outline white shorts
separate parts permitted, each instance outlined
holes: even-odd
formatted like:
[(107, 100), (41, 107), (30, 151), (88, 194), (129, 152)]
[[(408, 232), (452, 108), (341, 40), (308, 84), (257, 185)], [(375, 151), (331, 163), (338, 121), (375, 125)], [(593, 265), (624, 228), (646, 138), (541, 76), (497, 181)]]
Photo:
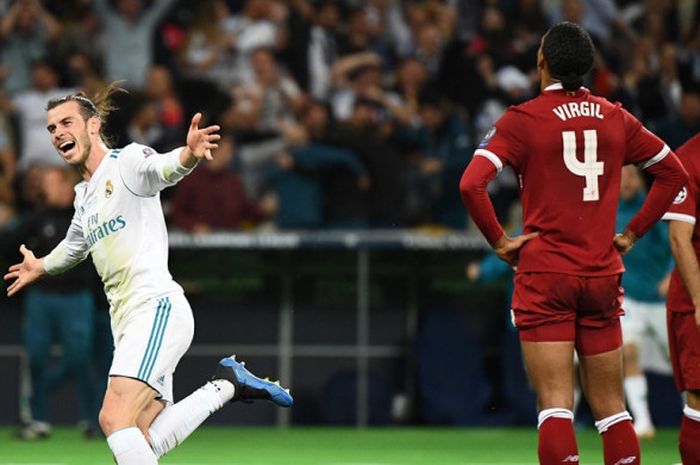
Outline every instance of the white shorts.
[(665, 304), (661, 302), (657, 303), (650, 303), (638, 301), (625, 297), (623, 304), (625, 315), (620, 318), (624, 343), (633, 343), (637, 345), (639, 350), (639, 364), (642, 369), (663, 373), (670, 372), (668, 339)]
[(142, 381), (158, 392), (162, 400), (173, 403), (172, 379), (176, 366), (191, 344), (194, 332), (194, 319), (188, 302), (180, 291), (147, 302), (147, 310), (139, 312), (119, 326), (113, 335), (115, 347), (113, 360), (109, 375), (128, 377)]

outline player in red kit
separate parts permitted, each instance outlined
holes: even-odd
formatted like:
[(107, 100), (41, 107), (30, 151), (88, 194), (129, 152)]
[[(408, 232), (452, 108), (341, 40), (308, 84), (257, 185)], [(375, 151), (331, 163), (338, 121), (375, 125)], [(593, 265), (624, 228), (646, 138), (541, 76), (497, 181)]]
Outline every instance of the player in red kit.
[[(640, 464), (640, 446), (624, 401), (622, 382), (622, 342), (619, 318), (623, 313), (620, 281), (623, 268), (621, 257), (665, 212), (688, 177), (683, 167), (669, 148), (624, 109), (582, 88), (583, 77), (593, 65), (594, 47), (588, 34), (578, 25), (565, 22), (553, 26), (542, 39), (536, 61), (542, 89), (538, 97), (507, 110), (478, 147), (460, 182), (461, 195), (469, 213), (499, 257), (517, 267), (512, 305), (514, 321), (519, 330), (525, 365), (538, 398), (539, 460), (542, 465), (579, 464), (579, 456), (573, 427), (574, 349), (578, 353), (581, 367), (581, 383), (602, 437), (606, 465)], [(511, 238), (504, 234), (487, 193), (487, 184), (508, 164), (518, 176), (523, 213), (523, 235)], [(622, 165), (635, 163), (656, 178), (644, 204), (622, 233), (614, 234)]]
[(677, 150), (678, 156), (688, 171), (690, 178), (687, 184), (679, 193), (664, 219), (669, 220), (669, 232), (672, 252), (677, 265), (672, 274), (667, 300), (667, 323), (672, 364), (677, 388), (686, 392), (686, 405), (683, 412), (679, 444), (683, 465), (700, 465), (700, 268), (697, 263), (700, 252), (700, 230), (697, 224), (700, 213), (700, 135), (696, 135)]

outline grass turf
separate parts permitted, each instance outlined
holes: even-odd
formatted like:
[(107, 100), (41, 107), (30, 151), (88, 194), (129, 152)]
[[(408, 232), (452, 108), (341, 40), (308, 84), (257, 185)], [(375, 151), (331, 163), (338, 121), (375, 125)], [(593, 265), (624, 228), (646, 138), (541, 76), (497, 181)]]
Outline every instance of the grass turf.
[[(427, 428), (381, 428), (367, 429), (337, 428), (306, 428), (296, 427), (285, 430), (270, 428), (238, 428), (206, 427), (197, 431), (182, 445), (161, 460), (164, 465), (401, 465), (536, 465), (537, 435), (535, 429)], [(84, 440), (75, 429), (57, 428), (50, 439), (25, 443), (12, 438), (14, 430), (4, 427), (0, 432), (0, 465), (113, 465), (111, 455), (104, 440)], [(660, 430), (654, 440), (642, 442), (642, 460), (645, 465), (670, 465), (680, 462), (676, 446), (677, 430)], [(582, 465), (602, 465), (601, 441), (594, 429), (577, 433)]]

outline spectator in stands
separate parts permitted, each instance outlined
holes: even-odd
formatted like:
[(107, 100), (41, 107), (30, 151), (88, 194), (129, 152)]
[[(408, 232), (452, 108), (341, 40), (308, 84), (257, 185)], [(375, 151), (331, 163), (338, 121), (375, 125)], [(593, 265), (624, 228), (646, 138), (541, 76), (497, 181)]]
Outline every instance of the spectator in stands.
[(224, 0), (206, 0), (197, 3), (193, 21), (188, 31), (187, 42), (180, 61), (185, 75), (191, 78), (208, 81), (216, 85), (221, 92), (228, 92), (236, 82), (236, 75), (234, 71), (236, 64), (236, 46), (235, 37), (224, 30), (224, 25), (230, 13)]
[(235, 115), (236, 124), (239, 131), (251, 133), (259, 138), (274, 137), (278, 136), (282, 126), (290, 125), (296, 122), (296, 113), (301, 110), (304, 103), (304, 97), (296, 83), (279, 68), (272, 50), (263, 48), (252, 52), (251, 57), (252, 68), (254, 72), (254, 79), (250, 82), (237, 87), (234, 92), (236, 102)]
[(216, 157), (182, 180), (176, 187), (172, 205), (172, 220), (178, 228), (197, 234), (203, 234), (218, 231), (228, 231), (248, 229), (264, 218), (273, 215), (271, 203), (258, 205), (250, 202), (245, 193), (241, 179), (230, 167), (235, 151), (235, 143), (232, 135), (223, 135), (216, 151)]
[(105, 73), (106, 78), (111, 81), (124, 80), (124, 87), (131, 89), (142, 89), (146, 83), (147, 74), (153, 62), (153, 35), (158, 23), (173, 4), (175, 0), (155, 0), (150, 7), (143, 9), (143, 0), (116, 0), (114, 7), (109, 0), (92, 0), (95, 10), (102, 24), (102, 42), (104, 47)]
[(222, 26), (226, 34), (230, 37), (236, 52), (234, 66), (231, 70), (235, 84), (251, 83), (254, 79), (253, 61), (250, 57), (254, 51), (264, 48), (273, 50), (277, 47), (281, 32), (280, 18), (276, 18), (274, 14), (277, 10), (275, 0), (247, 0), (244, 4), (243, 10), (238, 14), (224, 19)]
[(339, 54), (342, 56), (366, 52), (372, 52), (379, 56), (384, 65), (390, 65), (392, 57), (390, 51), (387, 46), (382, 40), (378, 32), (369, 22), (367, 12), (363, 5), (351, 9), (346, 14), (345, 27), (339, 39)]
[(340, 9), (339, 4), (330, 0), (323, 0), (317, 4), (313, 16), (313, 23), (308, 44), (308, 72), (309, 80), (308, 89), (312, 97), (316, 99), (324, 99), (328, 98), (332, 85), (332, 69), (339, 57), (339, 47)]
[(16, 172), (16, 156), (14, 146), (12, 142), (9, 122), (4, 113), (0, 112), (0, 204), (4, 205), (2, 217), (6, 220), (0, 220), (0, 229), (8, 220), (8, 215), (12, 210), (15, 199), (14, 184)]
[(43, 6), (40, 0), (17, 0), (9, 9), (0, 22), (0, 38), (2, 42), (2, 49), (0, 49), (1, 63), (9, 71), (4, 83), (4, 90), (11, 96), (19, 92), (30, 90), (32, 62), (46, 57), (48, 44), (59, 36), (61, 29), (61, 25)]
[[(336, 228), (360, 228), (368, 225), (363, 214), (361, 199), (358, 212), (353, 200), (357, 200), (355, 195), (362, 178), (366, 178), (364, 166), (350, 151), (339, 147), (321, 144), (316, 140), (310, 139), (311, 129), (318, 136), (325, 131), (323, 117), (316, 106), (310, 106), (305, 116), (305, 127), (287, 128), (285, 136), (289, 147), (278, 156), (277, 161), (278, 168), (273, 174), (272, 178), (278, 205), (277, 226), (283, 229), (313, 229), (321, 227)], [(333, 195), (338, 188), (350, 187), (347, 198)], [(339, 204), (332, 203), (339, 200)]]
[(379, 38), (386, 47), (393, 53), (401, 57), (407, 56), (411, 53), (412, 41), (411, 33), (406, 22), (401, 2), (397, 0), (368, 0), (365, 5), (367, 16), (367, 21), (372, 35)]
[(694, 91), (685, 91), (682, 96), (678, 113), (650, 123), (650, 127), (674, 150), (700, 131), (700, 93)]
[[(27, 292), (24, 301), (24, 323), (25, 345), (29, 357), (32, 391), (30, 402), (32, 422), (20, 431), (21, 438), (30, 439), (47, 437), (50, 433), (48, 402), (50, 396), (62, 382), (69, 378), (75, 382), (78, 396), (80, 427), (86, 435), (94, 434), (96, 408), (92, 373), (89, 367), (93, 338), (93, 325), (95, 309), (91, 289), (95, 271), (88, 263), (83, 263), (70, 272), (55, 279), (42, 281)], [(16, 255), (16, 250), (23, 241), (39, 253), (48, 253), (62, 240), (73, 218), (74, 186), (77, 180), (75, 171), (62, 167), (52, 167), (41, 170), (41, 190), (45, 203), (45, 208), (26, 217), (13, 229), (4, 231), (0, 237), (0, 245), (4, 256)], [(53, 366), (50, 362), (50, 347), (54, 339), (59, 339), (62, 349), (61, 363)]]
[(405, 199), (406, 193), (405, 162), (400, 152), (390, 137), (391, 133), (387, 129), (385, 117), (388, 110), (375, 100), (362, 98), (356, 100), (349, 119), (340, 123), (329, 138), (329, 142), (333, 145), (347, 148), (357, 155), (369, 174), (368, 211), (369, 226), (374, 228), (399, 227), (405, 225)]
[(308, 167), (312, 162), (318, 167), (316, 171), (322, 191), (323, 227), (337, 229), (354, 229), (368, 227), (368, 215), (367, 194), (370, 183), (366, 167), (356, 153), (334, 143), (333, 136), (335, 125), (326, 106), (320, 102), (309, 102), (302, 117), (302, 123), (308, 141), (291, 151), (297, 166), (302, 167), (308, 172)]
[(88, 95), (95, 95), (98, 91), (104, 87), (105, 83), (97, 67), (95, 60), (87, 53), (83, 51), (76, 51), (71, 53), (67, 56), (66, 63), (67, 84), (71, 87), (82, 90)]
[(133, 94), (133, 109), (126, 130), (126, 137), (131, 141), (151, 147), (160, 152), (164, 152), (163, 141), (163, 128), (159, 120), (158, 110), (155, 100), (142, 93), (137, 94)]
[(349, 55), (338, 62), (333, 68), (333, 83), (334, 91), (329, 99), (333, 112), (333, 116), (340, 121), (346, 120), (350, 117), (357, 99), (377, 99), (378, 94), (382, 93), (382, 69), (381, 58), (376, 54), (368, 52)]
[(49, 100), (59, 97), (71, 92), (71, 89), (59, 88), (59, 74), (47, 60), (37, 60), (31, 64), (31, 80), (32, 88), (17, 94), (12, 100), (11, 104), (19, 123), (19, 149), (18, 171), (23, 174), (33, 165), (62, 165), (63, 161), (58, 157), (50, 141), (46, 136), (45, 119), (45, 108)]
[(145, 91), (147, 96), (152, 99), (156, 108), (158, 121), (163, 130), (162, 143), (166, 151), (171, 149), (177, 146), (182, 129), (183, 130), (185, 121), (183, 108), (179, 98), (174, 89), (172, 78), (170, 71), (163, 66), (155, 65), (149, 72)]
[(429, 78), (427, 70), (424, 64), (419, 60), (413, 57), (407, 57), (400, 62), (396, 69), (396, 82), (394, 90), (400, 100), (400, 104), (403, 111), (394, 111), (394, 116), (400, 124), (412, 126), (417, 126), (421, 122), (418, 114), (419, 104), (418, 100), (421, 92), (429, 82)]
[(417, 198), (413, 202), (409, 201), (409, 205), (423, 205), (423, 215), (416, 211), (416, 220), (423, 222), (440, 225), (454, 229), (464, 229), (467, 223), (459, 194), (453, 187), (459, 180), (472, 155), (473, 146), (469, 132), (463, 119), (451, 110), (447, 101), (434, 91), (424, 91), (420, 98), (419, 114), (423, 125), (419, 128), (407, 131), (408, 145), (414, 148), (410, 171), (412, 183), (409, 189), (409, 195)]

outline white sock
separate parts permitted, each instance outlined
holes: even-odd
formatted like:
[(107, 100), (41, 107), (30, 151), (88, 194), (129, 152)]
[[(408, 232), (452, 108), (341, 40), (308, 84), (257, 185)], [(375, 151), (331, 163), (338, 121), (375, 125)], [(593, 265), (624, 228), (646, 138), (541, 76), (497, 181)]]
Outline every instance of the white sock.
[(600, 435), (601, 434), (605, 433), (608, 429), (614, 425), (623, 421), (631, 421), (632, 418), (628, 411), (624, 411), (617, 414), (612, 415), (601, 420), (595, 422), (595, 425)]
[(683, 410), (683, 414), (690, 419), (695, 421), (700, 422), (700, 410), (697, 410), (692, 408), (687, 405), (685, 405)]
[(149, 429), (149, 434), (153, 451), (159, 458), (174, 448), (185, 440), (203, 421), (233, 398), (234, 392), (234, 385), (228, 381), (218, 379), (209, 382), (185, 398), (173, 405), (165, 408), (155, 419)]
[(538, 423), (537, 428), (539, 429), (546, 420), (550, 418), (559, 418), (568, 419), (573, 422), (574, 417), (574, 413), (568, 409), (560, 408), (551, 408), (540, 411), (538, 415)]
[(108, 444), (114, 456), (117, 465), (158, 465), (158, 460), (142, 433), (137, 427), (130, 427), (112, 433), (107, 439)]
[(625, 378), (624, 383), (624, 389), (627, 402), (633, 416), (635, 427), (647, 428), (652, 426), (651, 416), (649, 411), (647, 395), (648, 391), (646, 379), (644, 375), (640, 374)]

